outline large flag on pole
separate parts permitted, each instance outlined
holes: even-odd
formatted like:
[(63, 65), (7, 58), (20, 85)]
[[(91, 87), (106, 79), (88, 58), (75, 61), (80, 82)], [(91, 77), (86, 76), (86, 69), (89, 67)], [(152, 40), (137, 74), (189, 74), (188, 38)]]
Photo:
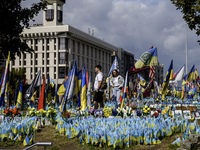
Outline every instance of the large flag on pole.
[(43, 109), (45, 104), (45, 75), (43, 75), (43, 83), (42, 88), (40, 94), (38, 106), (37, 110)]
[(4, 98), (6, 86), (7, 83), (9, 78), (9, 71), (10, 57), (10, 50), (8, 53), (8, 59), (6, 65), (5, 71), (4, 72), (3, 79), (1, 83), (0, 98), (0, 106), (4, 106)]
[(183, 80), (182, 85), (184, 85), (188, 82), (193, 81), (191, 80), (195, 80), (195, 65), (193, 65), (190, 71), (187, 75), (185, 75)]
[(183, 80), (183, 79), (185, 72), (185, 65), (183, 65), (180, 69), (173, 74), (173, 79), (169, 81), (171, 82), (169, 83), (175, 83), (175, 82)]
[(78, 106), (76, 107), (80, 108), (81, 106), (81, 92), (82, 78), (82, 68), (79, 72), (78, 70), (78, 87), (79, 91), (78, 96)]
[(160, 93), (165, 94), (168, 87), (169, 82), (173, 77), (173, 60), (171, 60), (171, 63), (165, 77), (164, 81), (162, 85), (162, 92)]
[(20, 89), (18, 95), (16, 107), (19, 108), (23, 107), (22, 106), (22, 96), (23, 86), (23, 82), (21, 81)]
[(89, 106), (90, 108), (92, 99), (91, 88), (91, 74), (90, 76), (88, 85), (87, 94), (87, 106)]
[(149, 73), (149, 77), (152, 81), (155, 77), (155, 66), (150, 66)]
[(66, 103), (66, 98), (67, 100), (72, 98), (73, 97), (75, 85), (76, 83), (75, 84), (76, 69), (77, 68), (76, 61), (75, 61), (73, 65), (73, 67), (69, 74), (69, 77), (66, 82), (67, 82), (66, 84), (67, 86), (65, 92), (64, 97), (61, 104), (60, 111), (62, 115), (64, 108), (64, 107)]
[(39, 70), (36, 76), (27, 90), (25, 94), (25, 98), (30, 98), (31, 94), (32, 95), (34, 87), (42, 85), (41, 84), (41, 70)]
[(116, 69), (117, 69), (119, 73), (119, 66), (117, 58), (117, 56), (115, 56), (115, 58), (109, 72), (108, 77), (111, 75), (113, 70)]
[(51, 90), (52, 87), (51, 86), (50, 77), (48, 73), (47, 77), (48, 81), (47, 79), (47, 90), (46, 88), (47, 96), (47, 102), (50, 103), (52, 99)]
[(141, 55), (139, 60), (135, 63), (135, 67), (136, 69), (141, 68), (148, 66), (156, 66), (158, 65), (158, 61), (157, 48), (154, 48), (150, 49), (145, 52)]
[(123, 92), (122, 100), (121, 107), (122, 109), (124, 106), (124, 102), (126, 97), (126, 93), (128, 93), (128, 84), (129, 86), (128, 77), (128, 72), (127, 70), (124, 84), (122, 91), (123, 89), (122, 93)]
[(87, 95), (86, 91), (87, 93), (86, 86), (86, 74), (85, 69), (85, 65), (84, 63), (83, 72), (82, 79), (82, 83), (81, 98), (81, 109), (82, 111), (86, 109), (87, 103)]

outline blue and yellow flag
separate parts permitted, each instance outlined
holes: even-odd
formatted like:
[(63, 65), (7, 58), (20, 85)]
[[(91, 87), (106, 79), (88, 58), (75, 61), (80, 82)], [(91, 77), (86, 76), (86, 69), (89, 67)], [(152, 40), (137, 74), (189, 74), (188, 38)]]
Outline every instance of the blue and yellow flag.
[(55, 83), (53, 79), (51, 77), (51, 83), (52, 89), (54, 87)]
[(117, 69), (119, 73), (119, 64), (117, 58), (117, 56), (115, 56), (115, 58), (109, 72), (108, 77), (111, 75), (112, 75), (112, 71), (115, 69)]
[(35, 99), (37, 95), (37, 91), (35, 91), (32, 96), (31, 99), (34, 103), (35, 101)]
[(66, 100), (66, 99), (68, 100), (72, 98), (74, 94), (75, 82), (75, 75), (76, 71), (75, 70), (77, 65), (76, 64), (76, 59), (73, 65), (73, 68), (72, 69), (68, 75), (69, 75), (69, 78), (67, 79), (66, 88), (63, 100), (62, 101), (60, 109), (61, 115), (63, 112), (64, 108)]
[(24, 147), (25, 146), (29, 145), (29, 140), (28, 133), (23, 142)]
[(124, 83), (124, 87), (123, 85), (124, 89), (122, 89), (123, 94), (122, 99), (121, 108), (125, 107), (124, 106), (124, 102), (128, 92), (128, 84), (129, 86), (128, 82), (129, 84), (128, 77), (128, 72), (127, 70), (126, 75)]
[(22, 96), (23, 86), (23, 82), (21, 81), (20, 89), (18, 95), (16, 107), (19, 108), (21, 108), (22, 104)]
[(187, 75), (185, 75), (183, 80), (182, 85), (184, 85), (188, 82), (193, 81), (191, 80), (195, 80), (195, 65), (193, 65), (190, 71)]
[(78, 73), (78, 86), (79, 90), (78, 97), (78, 108), (82, 107), (81, 106), (81, 91), (82, 77), (82, 68)]
[(85, 69), (85, 65), (84, 63), (83, 72), (82, 79), (82, 83), (81, 98), (81, 109), (82, 111), (86, 109), (87, 103), (87, 96), (86, 81), (86, 74)]
[(135, 63), (135, 67), (136, 69), (141, 68), (148, 66), (156, 66), (158, 65), (158, 61), (157, 48), (154, 48), (150, 49), (145, 52), (141, 55), (139, 60)]
[(173, 80), (173, 60), (171, 60), (171, 63), (165, 77), (164, 81), (162, 85), (162, 92), (160, 93), (165, 94), (168, 87), (169, 82), (172, 78)]

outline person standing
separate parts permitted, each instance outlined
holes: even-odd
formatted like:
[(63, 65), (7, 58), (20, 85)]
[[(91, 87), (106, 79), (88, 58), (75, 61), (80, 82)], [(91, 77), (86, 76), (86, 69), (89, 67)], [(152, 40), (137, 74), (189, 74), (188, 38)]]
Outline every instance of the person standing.
[(120, 104), (120, 99), (121, 91), (124, 83), (124, 79), (120, 74), (119, 76), (119, 71), (116, 69), (115, 68), (112, 72), (112, 77), (110, 81), (110, 85), (111, 85), (113, 89), (113, 93), (114, 97), (115, 98), (117, 103), (117, 107), (119, 107), (121, 103)]
[(93, 108), (98, 109), (98, 103), (100, 103), (100, 107), (102, 108), (104, 107), (103, 102), (103, 89), (101, 89), (101, 85), (103, 80), (103, 73), (101, 71), (101, 65), (96, 65), (95, 68), (96, 75), (94, 85), (94, 89), (95, 93), (94, 98), (94, 105), (95, 107)]

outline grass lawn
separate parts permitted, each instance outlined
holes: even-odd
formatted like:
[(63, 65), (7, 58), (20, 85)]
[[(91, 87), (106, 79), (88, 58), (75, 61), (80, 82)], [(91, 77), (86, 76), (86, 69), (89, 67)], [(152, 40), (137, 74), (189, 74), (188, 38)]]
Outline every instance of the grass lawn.
[[(36, 133), (35, 142), (51, 142), (54, 144), (51, 146), (46, 148), (49, 150), (91, 150), (96, 149), (94, 150), (110, 149), (114, 149), (108, 147), (100, 148), (89, 144), (81, 145), (79, 143), (79, 139), (75, 138), (74, 139), (70, 139), (65, 136), (58, 133), (55, 133), (55, 125), (50, 125), (52, 126), (46, 126), (43, 128), (42, 128)], [(145, 150), (161, 150), (174, 149), (174, 150), (178, 147), (170, 145), (176, 138), (182, 135), (181, 133), (177, 134), (174, 134), (174, 135), (170, 137), (166, 137), (161, 140), (162, 143), (157, 145), (139, 145), (133, 146), (130, 148), (124, 148), (124, 150), (128, 149)], [(25, 148), (22, 142), (16, 142), (16, 143), (9, 141), (5, 141), (7, 142), (0, 142), (0, 149), (21, 149)], [(32, 149), (35, 150), (41, 150), (45, 148), (41, 147), (36, 147)]]

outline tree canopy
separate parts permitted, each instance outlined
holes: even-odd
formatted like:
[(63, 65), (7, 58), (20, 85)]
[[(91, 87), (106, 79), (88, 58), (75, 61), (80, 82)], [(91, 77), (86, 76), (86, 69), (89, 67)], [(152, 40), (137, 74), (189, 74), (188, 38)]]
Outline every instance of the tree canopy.
[[(199, 36), (200, 34), (200, 0), (170, 0), (177, 8), (177, 9), (181, 10), (181, 11), (183, 14), (183, 18), (186, 22), (191, 30), (195, 30), (197, 35)], [(197, 41), (200, 42), (200, 40)]]
[(24, 8), (21, 6), (21, 2), (25, 0), (0, 0), (0, 21), (1, 19), (0, 28), (0, 61), (2, 61), (7, 58), (8, 54), (8, 51), (10, 51), (10, 55), (12, 60), (14, 60), (17, 53), (18, 57), (21, 53), (27, 52), (31, 52), (32, 50), (33, 49), (29, 48), (27, 44), (20, 39), (20, 35), (23, 31), (24, 28), (28, 28), (30, 20), (33, 20), (34, 16), (38, 14), (41, 10), (45, 8), (47, 4), (47, 2), (43, 0), (41, 0), (37, 3), (33, 3), (31, 7), (29, 8)]

